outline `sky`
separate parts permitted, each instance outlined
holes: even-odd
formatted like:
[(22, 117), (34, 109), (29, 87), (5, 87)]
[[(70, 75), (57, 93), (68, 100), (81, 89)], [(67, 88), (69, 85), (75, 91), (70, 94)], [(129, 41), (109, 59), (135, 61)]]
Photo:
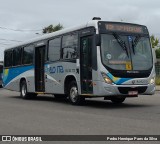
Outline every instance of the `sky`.
[[(0, 61), (3, 60), (3, 53), (4, 49), (17, 43), (40, 36), (43, 28), (48, 26), (51, 24), (55, 25), (60, 23), (66, 28), (85, 23), (90, 20), (94, 17), (101, 17), (102, 20), (107, 21), (120, 21), (134, 23), (144, 25), (148, 27), (150, 34), (154, 34), (156, 37), (160, 38), (160, 0), (100, 0), (0, 0)], [(23, 31), (16, 31), (21, 30)]]

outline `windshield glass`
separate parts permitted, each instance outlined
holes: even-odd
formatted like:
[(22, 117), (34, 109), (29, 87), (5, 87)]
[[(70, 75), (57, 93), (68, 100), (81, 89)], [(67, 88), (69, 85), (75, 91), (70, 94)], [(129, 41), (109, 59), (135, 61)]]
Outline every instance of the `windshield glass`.
[(138, 36), (123, 36), (115, 33), (113, 34), (102, 34), (101, 37), (101, 48), (102, 60), (103, 64), (110, 68), (117, 70), (147, 70), (151, 68), (152, 66), (152, 57), (150, 44), (149, 39), (150, 38)]

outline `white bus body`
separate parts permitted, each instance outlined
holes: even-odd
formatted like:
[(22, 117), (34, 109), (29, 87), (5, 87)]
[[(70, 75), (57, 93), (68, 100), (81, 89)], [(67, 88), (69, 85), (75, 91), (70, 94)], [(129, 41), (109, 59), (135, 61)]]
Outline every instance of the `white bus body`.
[(155, 71), (149, 37), (148, 31), (145, 26), (125, 23), (107, 22), (99, 20), (93, 20), (83, 25), (58, 31), (50, 34), (46, 34), (42, 36), (6, 49), (4, 53), (4, 61), (3, 82), (4, 88), (16, 91), (20, 91), (23, 98), (30, 98), (40, 93), (49, 94), (53, 94), (57, 97), (68, 96), (72, 104), (80, 104), (85, 98), (98, 97), (103, 97), (116, 103), (120, 103), (124, 101), (126, 97), (136, 97), (140, 94), (151, 95), (155, 93), (155, 86), (154, 82), (155, 76)]

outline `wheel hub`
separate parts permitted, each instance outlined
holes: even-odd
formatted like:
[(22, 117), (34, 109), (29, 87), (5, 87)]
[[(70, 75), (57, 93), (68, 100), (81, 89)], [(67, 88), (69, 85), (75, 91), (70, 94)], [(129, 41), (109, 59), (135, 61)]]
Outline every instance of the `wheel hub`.
[(75, 102), (77, 100), (78, 92), (76, 87), (72, 87), (70, 90), (70, 96), (72, 101)]

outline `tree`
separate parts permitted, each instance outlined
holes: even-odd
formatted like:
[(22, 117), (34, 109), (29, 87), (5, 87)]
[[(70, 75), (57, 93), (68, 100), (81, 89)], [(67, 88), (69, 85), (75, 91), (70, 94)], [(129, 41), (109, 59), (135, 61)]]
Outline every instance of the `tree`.
[(159, 47), (159, 39), (157, 38), (153, 35), (150, 37), (151, 39), (152, 48)]
[(45, 33), (49, 33), (57, 31), (63, 29), (63, 25), (61, 25), (60, 23), (58, 24), (54, 26), (55, 25), (50, 25), (44, 28), (42, 33), (45, 34)]
[(157, 48), (155, 52), (156, 54), (156, 58), (160, 59), (160, 48), (158, 50)]
[(158, 58), (159, 60), (160, 56), (160, 50), (159, 39), (157, 38), (153, 35), (150, 37), (151, 39), (152, 48), (156, 48), (155, 52), (156, 56), (156, 58)]

